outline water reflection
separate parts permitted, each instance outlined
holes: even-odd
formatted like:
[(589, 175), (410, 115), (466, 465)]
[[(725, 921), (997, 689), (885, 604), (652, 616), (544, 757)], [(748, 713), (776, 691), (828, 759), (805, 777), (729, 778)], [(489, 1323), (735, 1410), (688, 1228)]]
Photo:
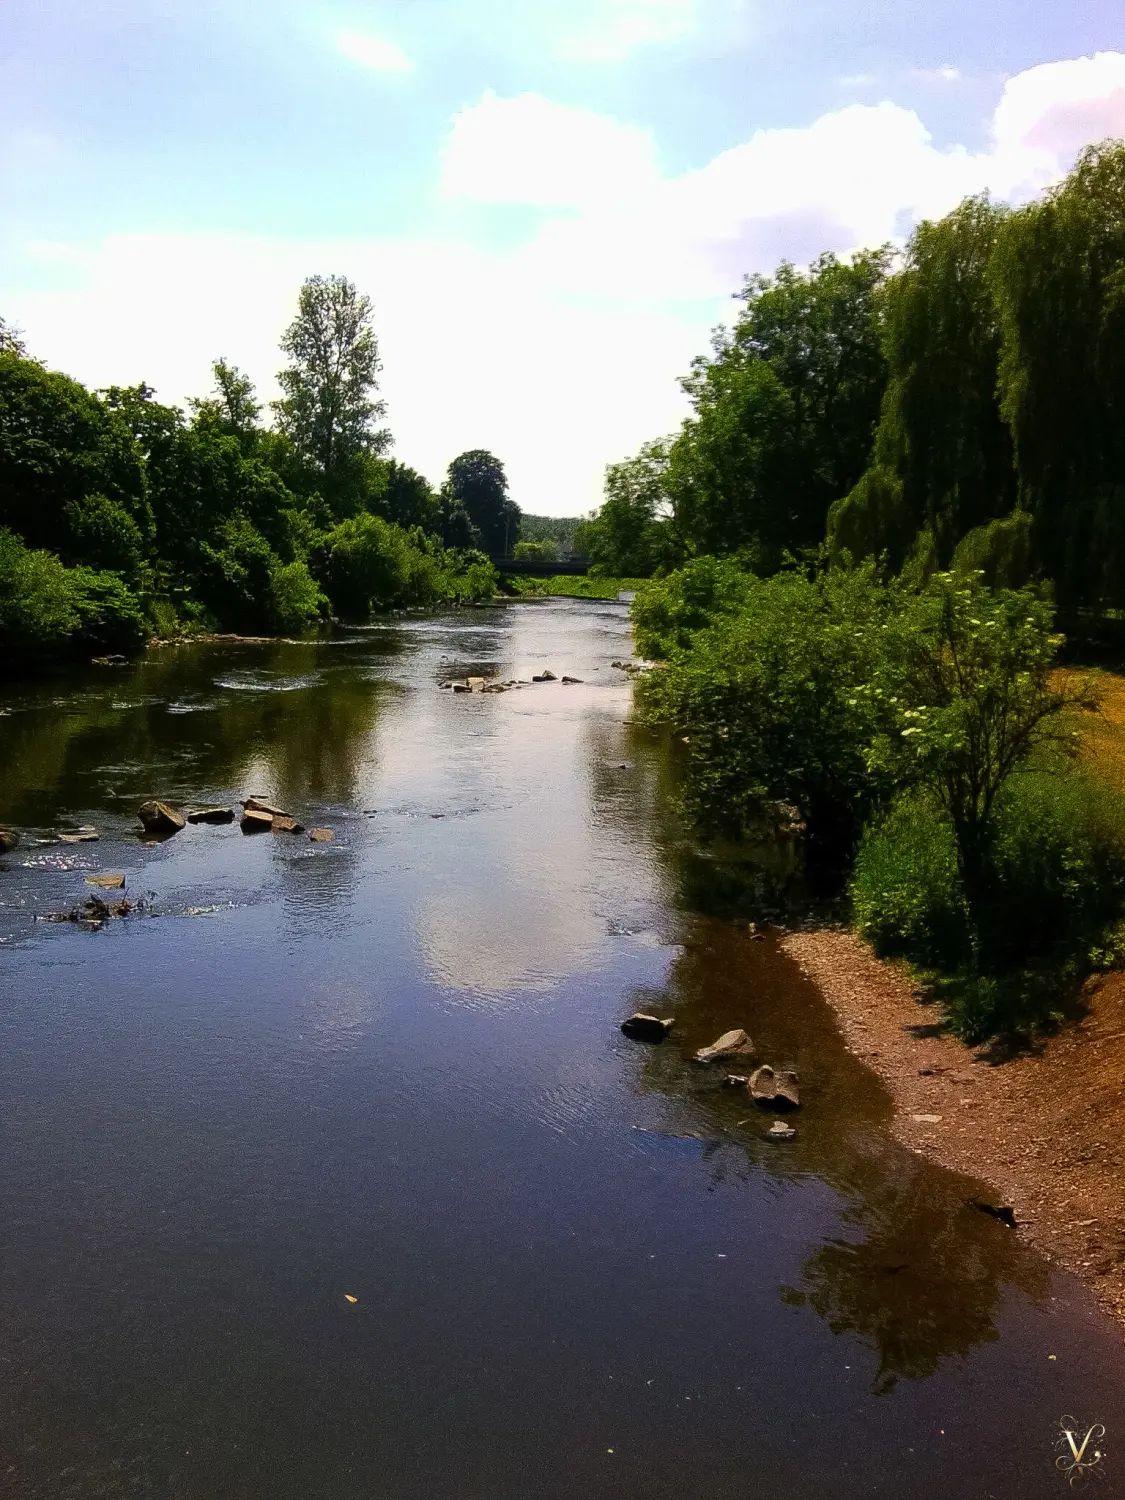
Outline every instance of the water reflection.
[[(886, 1394), (900, 1378), (919, 1379), (998, 1336), (997, 1314), (1012, 1288), (1038, 1298), (1046, 1286), (1046, 1264), (1023, 1248), (1013, 1233), (969, 1208), (968, 1199), (988, 1192), (970, 1180), (935, 1171), (884, 1133), (892, 1105), (880, 1082), (847, 1049), (818, 993), (772, 937), (758, 941), (726, 922), (700, 917), (692, 924), (664, 992), (636, 995), (646, 1008), (677, 1017), (674, 1040), (646, 1053), (641, 1086), (667, 1095), (675, 1104), (674, 1129), (690, 1130), (726, 1148), (711, 1159), (713, 1174), (741, 1170), (767, 1173), (785, 1183), (812, 1174), (839, 1194), (844, 1235), (835, 1234), (806, 1257), (800, 1286), (780, 1289), (785, 1303), (815, 1310), (835, 1332), (861, 1337), (878, 1355), (872, 1391)], [(796, 1142), (781, 1145), (762, 1139), (772, 1117), (754, 1108), (743, 1090), (723, 1087), (725, 1066), (703, 1067), (690, 1060), (694, 1051), (731, 1027), (744, 1026), (756, 1044), (757, 1059), (798, 1071), (803, 1103)]]
[(340, 647), (277, 644), (253, 647), (207, 646), (158, 650), (130, 669), (92, 671), (78, 690), (60, 699), (54, 684), (27, 689), (12, 701), (12, 714), (0, 721), (0, 818), (20, 825), (45, 826), (79, 810), (121, 813), (121, 803), (157, 792), (172, 800), (262, 792), (305, 805), (353, 800), (363, 762), (374, 753), (372, 735), (383, 708), (396, 691), (391, 683), (373, 684), (340, 663)]

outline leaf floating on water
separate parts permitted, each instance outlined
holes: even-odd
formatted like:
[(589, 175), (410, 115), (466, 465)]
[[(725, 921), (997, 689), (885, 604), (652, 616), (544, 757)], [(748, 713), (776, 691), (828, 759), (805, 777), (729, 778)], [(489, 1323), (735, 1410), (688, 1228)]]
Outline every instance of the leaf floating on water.
[(345, 1300), (350, 1304), (355, 1304), (358, 1302), (358, 1298), (351, 1294), (345, 1294)]

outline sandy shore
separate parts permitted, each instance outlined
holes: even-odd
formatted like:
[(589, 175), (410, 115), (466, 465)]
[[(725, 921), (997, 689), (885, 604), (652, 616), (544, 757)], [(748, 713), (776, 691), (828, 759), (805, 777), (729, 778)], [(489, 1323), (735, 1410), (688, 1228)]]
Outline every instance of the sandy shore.
[(1089, 1284), (1103, 1307), (1125, 1325), (1125, 976), (1117, 973), (1089, 985), (1085, 1018), (1032, 1051), (1003, 1061), (941, 1032), (939, 1016), (918, 1001), (909, 979), (898, 967), (879, 961), (853, 933), (839, 928), (789, 933), (782, 944), (832, 1004), (850, 1049), (881, 1075), (896, 1100), (895, 1132), (908, 1147), (991, 1185), (994, 1203), (1014, 1208), (1019, 1234)]

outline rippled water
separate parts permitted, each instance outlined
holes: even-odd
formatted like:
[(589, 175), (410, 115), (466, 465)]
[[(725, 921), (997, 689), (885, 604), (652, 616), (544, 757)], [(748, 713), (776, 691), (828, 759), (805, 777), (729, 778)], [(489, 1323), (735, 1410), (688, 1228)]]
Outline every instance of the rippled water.
[[(668, 750), (631, 723), (631, 686), (608, 664), (631, 650), (623, 606), (556, 601), (403, 619), (323, 645), (208, 645), (157, 651), (139, 665), (7, 692), (0, 721), (0, 819), (24, 829), (22, 848), (0, 861), (0, 1203), (0, 1494), (12, 1500), (388, 1500), (553, 1497), (1039, 1497), (1065, 1493), (1052, 1449), (1063, 1412), (1107, 1423), (1108, 1495), (1125, 1472), (1112, 1467), (1125, 1387), (1121, 1342), (1077, 1286), (1021, 1247), (1018, 1235), (965, 1206), (980, 1187), (931, 1167), (890, 1140), (882, 1086), (844, 1050), (825, 1005), (772, 941), (750, 942), (745, 923), (768, 880), (738, 880), (690, 847), (668, 811)], [(762, 1140), (767, 1123), (689, 1055), (735, 1024), (749, 1029), (762, 1056), (800, 1071), (805, 1102), (791, 1146)], [(334, 843), (199, 825), (160, 845), (139, 842), (134, 809), (153, 794), (179, 804), (227, 802), (255, 792), (336, 833)], [(86, 874), (122, 870), (147, 909), (94, 930), (34, 920), (89, 897)], [(526, 678), (545, 665), (586, 681), (456, 697), (437, 685), (454, 674)], [(677, 1014), (675, 1038), (657, 1049), (626, 1041), (616, 1023), (638, 1004)], [(84, 823), (100, 830), (97, 844), (49, 842)]]

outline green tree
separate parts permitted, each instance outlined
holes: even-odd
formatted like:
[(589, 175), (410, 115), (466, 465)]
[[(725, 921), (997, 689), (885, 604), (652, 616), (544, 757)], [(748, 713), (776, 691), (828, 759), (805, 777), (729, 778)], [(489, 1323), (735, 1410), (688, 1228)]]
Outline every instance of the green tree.
[(438, 528), (438, 499), (428, 479), (410, 467), (393, 459), (385, 464), (385, 485), (378, 500), (378, 510), (392, 523), (405, 527), (421, 527), (427, 531), (436, 532)]
[(675, 556), (678, 550), (673, 539), (671, 509), (667, 495), (668, 453), (664, 443), (647, 443), (636, 457), (606, 467), (604, 503), (593, 517), (578, 524), (573, 544), (603, 575), (636, 578), (650, 577), (660, 565)]
[(376, 425), (385, 414), (385, 404), (376, 397), (380, 364), (371, 301), (343, 276), (313, 276), (306, 280), (299, 295), (297, 316), (282, 337), (281, 349), (292, 361), (277, 377), (284, 395), (272, 404), (282, 433), (289, 439), (298, 457), (308, 464), (317, 477), (326, 499), (340, 515), (356, 508), (357, 462), (365, 455), (382, 453), (390, 441), (387, 430)]
[(1109, 142), (1087, 149), (1068, 178), (1039, 201), (1009, 215), (1003, 223), (993, 264), (992, 286), (999, 309), (1003, 344), (999, 370), (1002, 408), (1015, 444), (1021, 500), (1034, 518), (1038, 556), (1057, 585), (1060, 604), (1125, 605), (1125, 142)]
[(965, 894), (971, 914), (979, 919), (993, 896), (997, 809), (1008, 781), (1049, 745), (1070, 749), (1074, 737), (1060, 718), (1067, 708), (1091, 705), (1087, 689), (1059, 687), (1053, 675), (1062, 638), (1053, 632), (1053, 607), (1040, 593), (1030, 588), (990, 590), (976, 573), (963, 578), (945, 573), (934, 578), (926, 592), (908, 601), (897, 630), (890, 638), (884, 673), (874, 679), (872, 691), (895, 705), (897, 722), (891, 739), (873, 746), (872, 764), (882, 761), (882, 744), (889, 746), (888, 767), (899, 764), (898, 780), (930, 788), (951, 822)]
[(196, 425), (210, 428), (237, 440), (244, 455), (253, 450), (260, 432), (259, 423), (262, 408), (256, 397), (253, 382), (235, 366), (221, 358), (213, 364), (214, 389), (211, 397), (190, 399), (188, 405)]
[(847, 263), (823, 254), (804, 272), (784, 262), (773, 277), (748, 276), (741, 296), (745, 305), (733, 329), (716, 333), (711, 358), (699, 358), (683, 383), (695, 411), (670, 449), (667, 487), (677, 526), (690, 552), (752, 550), (767, 571), (779, 566), (783, 552), (813, 547), (822, 540), (829, 506), (856, 483), (867, 464), (887, 374), (877, 325), (880, 296), (890, 265), (889, 251), (864, 251)]
[(1001, 326), (992, 290), (992, 263), (1006, 212), (983, 196), (968, 199), (944, 219), (920, 224), (911, 237), (902, 270), (887, 283), (882, 300), (882, 331), (889, 376), (869, 471), (831, 515), (829, 529), (836, 551), (846, 546), (856, 556), (886, 552), (894, 566), (903, 561), (913, 536), (925, 528), (932, 538), (939, 564), (947, 566), (958, 541), (969, 531), (1010, 510), (1017, 496), (1012, 447), (997, 395)]
[(502, 462), (486, 450), (471, 450), (460, 455), (450, 463), (445, 489), (452, 498), (461, 504), (480, 540), (481, 547), (490, 554), (507, 555), (520, 537), (520, 509), (509, 497), (507, 477)]
[[(100, 552), (107, 529), (130, 537), (125, 550), (133, 557), (150, 546), (153, 528), (142, 455), (127, 424), (116, 411), (73, 380), (15, 352), (0, 353), (0, 524), (23, 537), (32, 548), (49, 548), (69, 562), (81, 562)], [(95, 522), (90, 511), (97, 510), (106, 525)]]

